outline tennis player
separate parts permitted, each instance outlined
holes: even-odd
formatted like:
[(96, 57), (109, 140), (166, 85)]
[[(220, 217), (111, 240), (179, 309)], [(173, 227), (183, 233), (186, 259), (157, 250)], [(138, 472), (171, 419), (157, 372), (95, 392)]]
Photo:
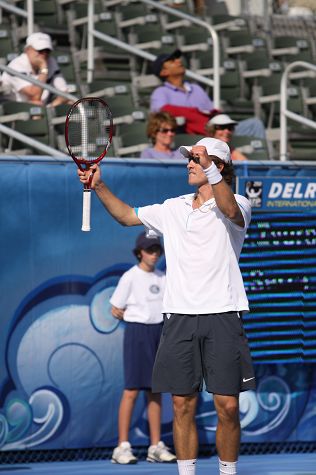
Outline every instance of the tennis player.
[[(248, 303), (238, 263), (239, 257), (251, 216), (250, 202), (244, 197), (233, 193), (231, 186), (234, 175), (229, 146), (224, 142), (213, 138), (203, 138), (195, 146), (180, 146), (180, 151), (188, 160), (188, 183), (196, 187), (195, 193), (168, 199), (163, 203), (138, 208), (134, 208), (123, 202), (112, 193), (101, 179), (100, 170), (96, 164), (92, 166), (94, 172), (92, 187), (107, 210), (118, 222), (126, 226), (143, 225), (158, 234), (163, 234), (167, 270), (166, 285), (163, 302), (164, 325), (154, 367), (152, 391), (157, 392), (171, 392), (173, 400), (174, 416), (173, 432), (179, 475), (195, 475), (198, 450), (198, 437), (195, 419), (198, 392), (202, 390), (204, 380), (207, 392), (212, 393), (218, 418), (216, 441), (220, 475), (236, 474), (240, 440), (239, 392), (255, 388), (255, 377), (247, 341), (242, 322), (242, 313), (248, 310)], [(88, 183), (90, 171), (78, 172), (82, 184)]]

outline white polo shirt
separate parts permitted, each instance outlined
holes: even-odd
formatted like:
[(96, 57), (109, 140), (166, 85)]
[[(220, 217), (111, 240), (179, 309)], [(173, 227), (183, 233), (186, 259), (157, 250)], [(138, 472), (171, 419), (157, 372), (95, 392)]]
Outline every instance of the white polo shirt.
[(241, 228), (228, 220), (218, 208), (214, 198), (208, 201), (198, 209), (192, 209), (194, 194), (190, 194), (166, 200), (163, 204), (158, 204), (138, 208), (137, 213), (139, 218), (148, 229), (164, 236), (164, 247), (167, 267), (166, 278), (166, 289), (163, 301), (163, 313), (199, 314), (218, 313), (230, 311), (244, 311), (249, 309), (248, 303), (238, 262), (244, 239), (251, 217), (251, 206), (249, 201), (241, 195), (234, 195), (245, 219), (245, 227)]
[[(5, 93), (9, 94), (13, 100), (20, 102), (28, 101), (27, 96), (20, 92), (22, 88), (32, 85), (30, 82), (4, 72), (2, 75), (2, 84), (5, 90)], [(59, 71), (59, 69), (56, 59), (50, 56), (48, 59), (48, 78), (47, 83), (59, 90), (67, 93), (68, 88), (67, 83)], [(21, 73), (38, 80), (38, 76), (33, 73), (31, 64), (26, 53), (22, 53), (22, 54), (13, 59), (7, 66)], [(50, 95), (49, 91), (43, 90), (41, 99), (45, 103)]]
[(116, 307), (125, 309), (124, 317), (124, 321), (151, 324), (159, 323), (163, 320), (162, 311), (162, 301), (165, 288), (165, 274), (161, 271), (156, 269), (152, 272), (143, 271), (137, 264), (123, 274), (109, 302)]

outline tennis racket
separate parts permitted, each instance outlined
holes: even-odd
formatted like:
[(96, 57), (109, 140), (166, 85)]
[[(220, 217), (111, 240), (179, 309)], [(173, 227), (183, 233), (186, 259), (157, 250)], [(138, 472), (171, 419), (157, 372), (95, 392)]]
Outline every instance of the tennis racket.
[[(92, 164), (100, 162), (104, 157), (111, 144), (113, 132), (113, 126), (112, 113), (106, 102), (99, 98), (93, 97), (87, 97), (79, 100), (74, 103), (69, 110), (66, 118), (65, 129), (65, 140), (70, 155), (78, 167), (81, 171), (88, 170)], [(91, 191), (92, 172), (88, 184), (84, 185), (83, 196), (82, 231), (90, 231)]]

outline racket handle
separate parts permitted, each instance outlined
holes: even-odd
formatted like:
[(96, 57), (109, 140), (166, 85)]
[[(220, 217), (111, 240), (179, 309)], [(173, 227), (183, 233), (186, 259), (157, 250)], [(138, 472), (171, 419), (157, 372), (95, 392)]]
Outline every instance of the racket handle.
[(83, 205), (82, 222), (82, 226), (81, 230), (84, 231), (90, 231), (90, 219), (91, 199), (91, 189), (87, 189), (83, 191)]

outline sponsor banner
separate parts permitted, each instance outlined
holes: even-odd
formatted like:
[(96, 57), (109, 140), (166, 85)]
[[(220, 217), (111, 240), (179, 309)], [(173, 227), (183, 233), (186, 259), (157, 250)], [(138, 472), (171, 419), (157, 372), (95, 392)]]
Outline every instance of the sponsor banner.
[(297, 177), (284, 177), (280, 178), (274, 177), (237, 177), (237, 193), (245, 196), (250, 200), (253, 210), (264, 211), (299, 211), (316, 212), (316, 181), (309, 178)]

